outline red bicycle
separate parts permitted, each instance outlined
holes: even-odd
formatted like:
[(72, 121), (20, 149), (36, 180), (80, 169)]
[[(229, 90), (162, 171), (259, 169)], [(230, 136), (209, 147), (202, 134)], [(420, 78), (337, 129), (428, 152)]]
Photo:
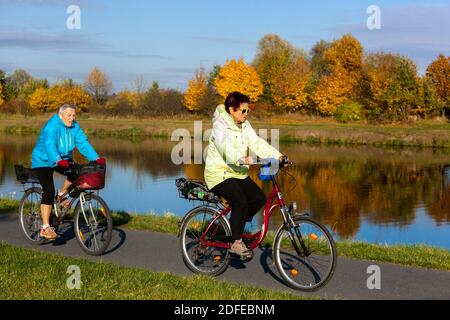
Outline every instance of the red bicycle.
[[(331, 278), (336, 268), (337, 256), (335, 243), (331, 234), (325, 226), (309, 217), (308, 213), (298, 214), (294, 203), (288, 207), (283, 199), (282, 193), (276, 178), (278, 169), (266, 174), (260, 174), (260, 179), (272, 182), (273, 189), (267, 199), (264, 209), (264, 221), (259, 231), (255, 233), (244, 233), (243, 238), (249, 248), (253, 250), (261, 244), (268, 233), (269, 219), (277, 208), (283, 216), (283, 222), (275, 232), (272, 249), (274, 262), (276, 267), (286, 284), (295, 289), (307, 291), (313, 291), (325, 285)], [(182, 257), (187, 267), (195, 273), (216, 276), (222, 273), (227, 269), (230, 259), (229, 250), (231, 246), (231, 229), (227, 216), (232, 210), (224, 201), (208, 190), (203, 182), (181, 178), (175, 181), (181, 197), (186, 199), (204, 202), (188, 212), (181, 221), (179, 233)], [(285, 171), (284, 166), (292, 163), (287, 161), (280, 164), (280, 171)], [(271, 167), (266, 162), (265, 167)]]

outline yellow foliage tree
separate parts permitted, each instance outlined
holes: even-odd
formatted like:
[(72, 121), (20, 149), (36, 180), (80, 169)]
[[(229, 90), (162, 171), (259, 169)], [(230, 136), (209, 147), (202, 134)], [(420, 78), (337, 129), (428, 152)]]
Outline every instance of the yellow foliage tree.
[(446, 57), (442, 54), (440, 54), (437, 59), (432, 62), (428, 67), (426, 73), (427, 78), (431, 80), (435, 88), (437, 94), (442, 100), (448, 104), (450, 103), (450, 56)]
[(208, 78), (206, 74), (203, 70), (198, 70), (194, 78), (189, 81), (188, 87), (185, 94), (183, 99), (183, 103), (187, 110), (192, 112), (196, 112), (200, 110), (201, 106), (201, 102), (202, 100), (208, 92), (209, 88), (208, 87)]
[(49, 89), (40, 87), (42, 88), (40, 88), (36, 89), (30, 96), (28, 101), (29, 103), (30, 109), (34, 111), (44, 112), (50, 110), (52, 110), (54, 105), (55, 105), (54, 96), (53, 98), (50, 94)]
[(344, 35), (343, 37), (333, 42), (330, 48), (327, 49), (324, 54), (328, 76), (323, 77), (320, 81), (313, 96), (313, 100), (317, 109), (321, 114), (328, 115), (332, 115), (336, 112), (337, 107), (346, 101), (351, 99), (356, 90), (362, 75), (362, 62), (363, 48), (357, 39), (350, 35)]
[(56, 111), (62, 104), (67, 103), (74, 104), (82, 111), (87, 111), (87, 107), (91, 102), (90, 96), (84, 91), (82, 87), (77, 85), (71, 86), (66, 86), (61, 84), (57, 84), (50, 88), (37, 88), (30, 97), (28, 102), (31, 110), (43, 112), (50, 111)]
[(251, 67), (246, 64), (242, 58), (237, 61), (235, 59), (226, 62), (226, 64), (221, 68), (219, 73), (214, 80), (214, 85), (218, 94), (225, 99), (231, 92), (237, 91), (248, 96), (251, 102), (256, 102), (263, 91), (263, 86), (257, 72)]
[(77, 85), (72, 86), (68, 87), (63, 85), (56, 85), (50, 88), (50, 95), (54, 97), (54, 104), (51, 108), (51, 110), (57, 110), (63, 103), (68, 103), (76, 105), (79, 110), (83, 111), (87, 111), (87, 108), (92, 101), (90, 96), (85, 92), (81, 86)]
[(307, 102), (307, 93), (305, 92), (305, 88), (311, 76), (311, 71), (308, 62), (303, 57), (299, 57), (291, 67), (285, 70), (274, 78), (272, 89), (272, 95), (275, 106), (280, 109), (284, 109), (286, 108), (293, 111), (302, 107)]

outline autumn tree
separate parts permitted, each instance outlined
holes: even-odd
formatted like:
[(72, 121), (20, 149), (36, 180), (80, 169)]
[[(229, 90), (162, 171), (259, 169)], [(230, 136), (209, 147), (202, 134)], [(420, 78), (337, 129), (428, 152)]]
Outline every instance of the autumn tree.
[(426, 73), (426, 77), (431, 80), (432, 83), (435, 88), (436, 93), (443, 102), (448, 106), (450, 106), (450, 56), (447, 57), (441, 54), (428, 66)]
[(274, 78), (272, 89), (272, 94), (275, 107), (279, 109), (294, 111), (304, 106), (307, 100), (307, 94), (305, 90), (311, 75), (311, 71), (308, 62), (302, 57), (298, 57), (296, 61), (288, 68)]
[(45, 88), (41, 87), (36, 89), (30, 97), (28, 101), (31, 109), (32, 110), (43, 112), (52, 111), (56, 111), (62, 104), (67, 103), (74, 104), (82, 111), (87, 111), (87, 108), (91, 102), (91, 98), (84, 90), (81, 86), (69, 81), (70, 82), (65, 82), (56, 84), (50, 88)]
[(107, 113), (111, 115), (131, 115), (136, 112), (138, 106), (139, 100), (139, 94), (136, 92), (125, 90), (123, 90), (114, 95), (107, 102), (105, 108)]
[(328, 75), (322, 77), (318, 84), (312, 97), (318, 112), (324, 115), (333, 115), (337, 107), (350, 100), (356, 95), (359, 83), (362, 73), (362, 61), (363, 49), (358, 40), (351, 35), (344, 35), (343, 37), (333, 42), (331, 46), (325, 51), (324, 56), (326, 64), (326, 68)]
[(275, 34), (269, 34), (260, 39), (256, 55), (252, 65), (258, 73), (261, 79), (264, 89), (261, 99), (265, 101), (273, 102), (274, 88), (275, 83), (279, 77), (279, 75), (283, 73), (296, 62), (298, 57), (305, 57), (305, 54), (301, 50), (297, 49), (286, 40)]
[(3, 86), (1, 82), (0, 84), (0, 106), (4, 103), (3, 94)]
[(30, 95), (38, 88), (48, 88), (49, 86), (47, 79), (37, 79), (31, 76), (29, 73), (22, 69), (16, 69), (12, 74), (5, 77), (3, 85), (4, 97), (6, 101), (10, 101), (16, 99), (27, 101)]
[(37, 88), (29, 98), (28, 102), (31, 110), (35, 111), (44, 112), (48, 111), (53, 109), (55, 105), (55, 97), (50, 94), (49, 89), (43, 88)]
[(263, 91), (263, 86), (257, 72), (250, 66), (246, 64), (242, 58), (237, 61), (233, 59), (229, 61), (222, 67), (220, 69), (219, 73), (214, 81), (215, 88), (218, 94), (224, 99), (232, 92), (237, 91), (249, 96), (251, 102), (256, 102)]
[(363, 77), (361, 83), (361, 95), (367, 110), (369, 119), (382, 120), (404, 120), (410, 115), (414, 113), (421, 113), (420, 109), (425, 109), (420, 101), (420, 86), (421, 84), (417, 75), (417, 67), (413, 61), (405, 57), (388, 53), (377, 53), (368, 55), (364, 60), (363, 73)]
[(196, 73), (194, 78), (189, 81), (188, 87), (185, 94), (183, 103), (187, 110), (191, 112), (198, 112), (200, 109), (200, 102), (203, 97), (207, 94), (208, 90), (208, 78), (206, 74), (203, 69), (199, 69)]
[(310, 64), (311, 70), (316, 81), (320, 80), (321, 77), (328, 75), (327, 65), (327, 61), (326, 61), (324, 56), (327, 49), (331, 48), (331, 43), (324, 40), (321, 40), (315, 44), (310, 51)]
[(85, 87), (87, 91), (92, 97), (95, 103), (102, 104), (106, 102), (109, 95), (112, 89), (112, 84), (108, 77), (102, 70), (95, 66), (90, 72), (85, 83)]

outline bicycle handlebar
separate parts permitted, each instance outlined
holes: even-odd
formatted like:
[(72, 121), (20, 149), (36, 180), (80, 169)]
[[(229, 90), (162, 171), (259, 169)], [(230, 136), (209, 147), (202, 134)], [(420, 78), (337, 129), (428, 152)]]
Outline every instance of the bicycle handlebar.
[[(287, 156), (283, 156), (280, 160), (276, 159), (260, 159), (258, 156), (256, 163), (250, 164), (253, 165), (257, 165), (266, 166), (270, 167), (274, 161), (278, 161), (279, 167), (283, 168), (294, 164), (293, 162), (289, 160)], [(241, 159), (237, 162), (241, 165), (245, 165), (244, 161)]]

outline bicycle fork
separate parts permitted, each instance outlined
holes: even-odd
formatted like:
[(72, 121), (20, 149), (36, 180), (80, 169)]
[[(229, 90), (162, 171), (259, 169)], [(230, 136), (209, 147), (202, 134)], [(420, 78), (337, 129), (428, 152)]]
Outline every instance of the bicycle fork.
[[(284, 227), (288, 232), (289, 237), (292, 244), (297, 254), (301, 257), (308, 257), (311, 253), (306, 246), (303, 240), (303, 238), (298, 228), (296, 228), (295, 224), (290, 214), (289, 210), (287, 210), (286, 206), (280, 208), (283, 216), (284, 222)], [(298, 242), (300, 244), (300, 248), (298, 244)], [(297, 238), (297, 242), (295, 238)]]

